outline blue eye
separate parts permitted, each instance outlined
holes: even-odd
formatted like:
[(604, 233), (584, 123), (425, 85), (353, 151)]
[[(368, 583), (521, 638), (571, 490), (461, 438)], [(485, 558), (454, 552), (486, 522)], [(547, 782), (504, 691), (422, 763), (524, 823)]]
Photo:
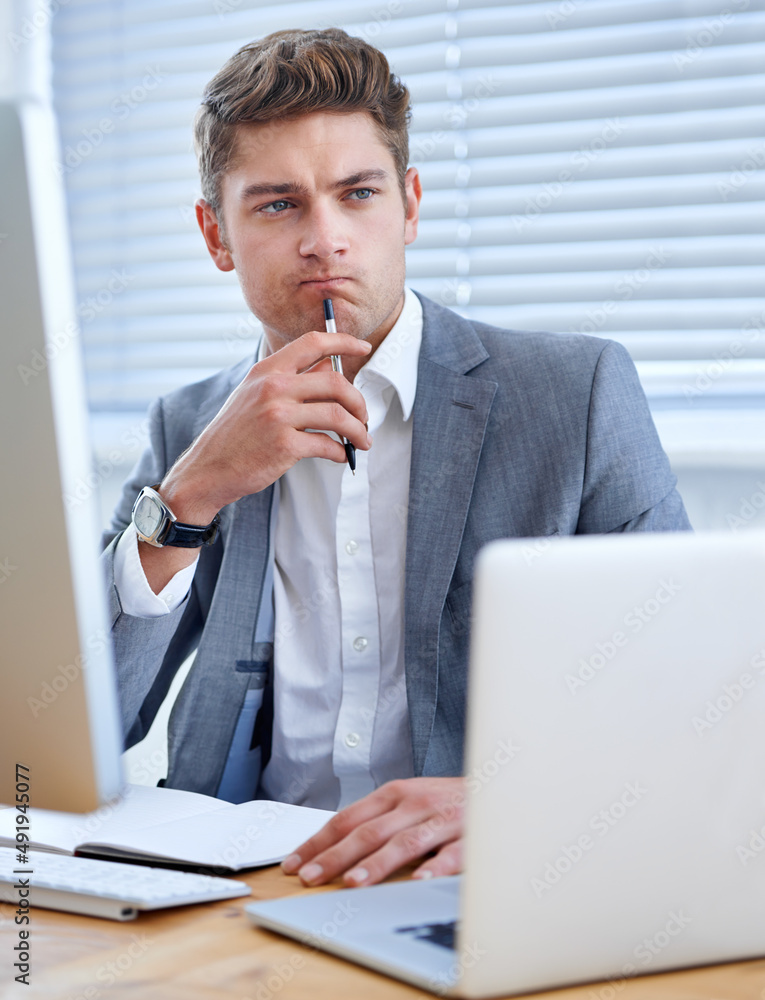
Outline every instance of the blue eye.
[(285, 200), (279, 200), (262, 207), (261, 211), (267, 214), (278, 214), (286, 208), (290, 206), (290, 203)]
[(353, 196), (359, 196), (354, 200), (368, 200), (370, 196), (374, 193), (372, 189), (364, 188), (366, 189), (357, 189), (350, 194)]

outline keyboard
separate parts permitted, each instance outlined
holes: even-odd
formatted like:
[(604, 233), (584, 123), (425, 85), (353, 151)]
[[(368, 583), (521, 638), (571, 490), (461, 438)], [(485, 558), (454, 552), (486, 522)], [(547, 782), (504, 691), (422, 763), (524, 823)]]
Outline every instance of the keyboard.
[(428, 942), (450, 950), (456, 950), (455, 942), (457, 929), (457, 920), (440, 923), (434, 923), (395, 928), (395, 933), (410, 934), (414, 939)]
[[(25, 887), (23, 881), (28, 879), (29, 901), (32, 907), (39, 907), (123, 921), (135, 918), (139, 911), (227, 899), (251, 894), (251, 889), (245, 882), (147, 866), (29, 851), (27, 864), (19, 864), (15, 849), (0, 848), (0, 901), (18, 905)], [(30, 870), (17, 874), (16, 869)]]

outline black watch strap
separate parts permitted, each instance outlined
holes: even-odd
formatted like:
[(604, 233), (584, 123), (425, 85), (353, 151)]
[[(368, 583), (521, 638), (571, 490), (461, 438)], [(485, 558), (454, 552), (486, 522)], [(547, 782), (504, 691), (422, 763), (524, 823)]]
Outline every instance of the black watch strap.
[[(169, 545), (173, 547), (196, 548), (212, 544), (217, 537), (220, 523), (220, 516), (216, 515), (210, 524), (202, 526), (192, 525), (176, 521), (169, 520), (164, 532), (155, 540), (159, 546)], [(151, 487), (155, 492), (159, 490), (161, 483), (157, 483)], [(166, 503), (165, 508), (169, 511)]]
[(217, 514), (212, 522), (205, 526), (196, 526), (182, 523), (177, 521), (168, 523), (168, 529), (157, 541), (163, 546), (167, 545), (175, 547), (194, 548), (213, 544), (217, 536), (220, 522), (220, 518)]

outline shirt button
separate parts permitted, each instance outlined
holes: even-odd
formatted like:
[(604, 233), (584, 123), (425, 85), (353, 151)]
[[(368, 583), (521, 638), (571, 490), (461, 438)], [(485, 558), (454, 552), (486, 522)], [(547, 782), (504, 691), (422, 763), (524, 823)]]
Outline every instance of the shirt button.
[(171, 592), (164, 597), (164, 603), (169, 606), (173, 601), (174, 600), (174, 596)]
[(346, 553), (350, 555), (354, 555), (358, 552), (359, 547), (358, 543), (354, 540), (349, 540), (345, 546)]
[(355, 638), (352, 645), (354, 649), (359, 652), (363, 651), (367, 648), (368, 644), (368, 640), (364, 637), (360, 637)]
[(346, 745), (350, 748), (356, 748), (361, 742), (359, 734), (351, 732), (346, 735), (345, 740)]

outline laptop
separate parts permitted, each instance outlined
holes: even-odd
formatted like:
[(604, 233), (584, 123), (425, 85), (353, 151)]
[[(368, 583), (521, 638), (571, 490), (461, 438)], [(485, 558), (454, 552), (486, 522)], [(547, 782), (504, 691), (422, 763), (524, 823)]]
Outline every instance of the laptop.
[(250, 921), (440, 994), (475, 998), (536, 991), (603, 979), (618, 984), (640, 974), (765, 955), (765, 533), (742, 535), (664, 533), (494, 542), (481, 552), (476, 569), (466, 752), (467, 796), (464, 874), (423, 881), (407, 880), (359, 889), (316, 892), (246, 906)]

